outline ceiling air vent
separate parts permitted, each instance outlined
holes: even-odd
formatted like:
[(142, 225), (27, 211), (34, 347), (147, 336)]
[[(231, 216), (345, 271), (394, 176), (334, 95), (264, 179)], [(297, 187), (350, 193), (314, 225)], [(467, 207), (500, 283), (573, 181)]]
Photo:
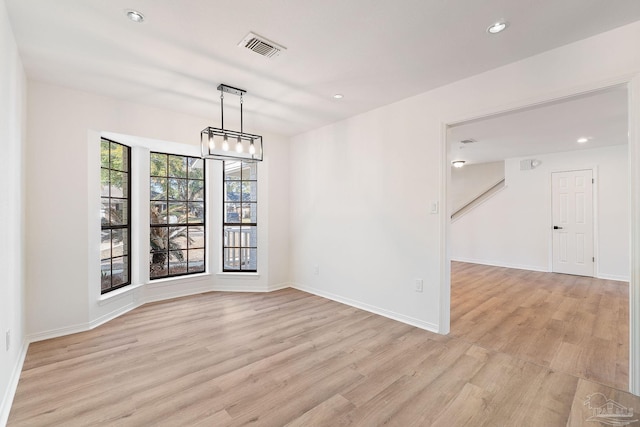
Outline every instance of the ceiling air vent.
[(459, 141), (463, 144), (467, 144), (474, 143), (477, 141), (473, 139), (466, 139), (464, 140)]
[(266, 57), (271, 58), (279, 55), (281, 51), (286, 50), (285, 47), (280, 45), (254, 33), (250, 32), (243, 39), (238, 45), (238, 46), (246, 48), (254, 52)]

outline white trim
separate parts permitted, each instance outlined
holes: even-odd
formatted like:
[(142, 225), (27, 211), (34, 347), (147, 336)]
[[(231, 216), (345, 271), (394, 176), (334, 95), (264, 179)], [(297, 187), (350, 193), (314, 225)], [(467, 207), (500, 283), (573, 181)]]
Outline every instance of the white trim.
[(221, 279), (227, 279), (252, 280), (256, 280), (260, 279), (260, 274), (255, 272), (249, 272), (245, 273), (239, 272), (218, 272), (215, 276)]
[[(132, 302), (100, 317), (89, 322), (66, 327), (49, 330), (26, 336), (26, 342), (30, 343), (64, 336), (91, 330), (148, 303), (150, 303), (212, 292), (271, 292), (291, 287), (290, 283), (283, 283), (271, 285), (266, 289), (262, 287), (232, 287), (226, 286), (212, 287), (207, 281), (208, 285), (186, 290), (162, 293), (157, 295), (146, 295), (141, 302)], [(165, 286), (157, 286), (156, 289), (164, 287)]]
[(315, 288), (293, 283), (291, 287), (298, 290), (316, 295), (325, 298), (385, 317), (422, 329), (439, 334), (438, 325), (398, 313), (365, 303), (347, 298)]
[(132, 302), (127, 305), (120, 307), (112, 312), (105, 314), (89, 322), (85, 331), (93, 329), (130, 311), (138, 307), (142, 304)]
[[(592, 168), (592, 195), (593, 221), (592, 225), (593, 231), (593, 277), (597, 279), (600, 275), (600, 263), (601, 259), (600, 254), (600, 241), (599, 237), (600, 233), (600, 196), (599, 192), (600, 182), (599, 167), (597, 165)], [(627, 180), (628, 182), (628, 175)]]
[(451, 276), (451, 261), (450, 263), (451, 252), (449, 236), (451, 235), (451, 219), (452, 211), (451, 202), (447, 197), (451, 183), (451, 170), (449, 158), (449, 152), (447, 143), (448, 137), (449, 127), (447, 123), (440, 123), (440, 136), (444, 143), (441, 153), (441, 168), (440, 173), (441, 181), (439, 197), (440, 215), (439, 220), (440, 224), (439, 229), (441, 283), (439, 293), (439, 303), (438, 324), (436, 328), (438, 333), (445, 335), (450, 332)]
[(195, 283), (204, 282), (211, 283), (211, 279), (212, 275), (209, 273), (197, 273), (195, 274), (190, 274), (179, 276), (166, 277), (157, 279), (150, 279), (144, 286), (150, 289), (160, 288), (168, 286), (173, 286), (177, 284), (188, 283)]
[(26, 337), (27, 341), (31, 343), (46, 340), (60, 337), (77, 333), (84, 332), (90, 330), (90, 322), (85, 323), (62, 327), (27, 335)]
[(209, 285), (206, 287), (195, 288), (184, 291), (172, 292), (159, 295), (147, 296), (145, 299), (143, 304), (188, 296), (199, 294), (214, 292), (243, 292), (250, 293), (257, 292), (266, 293), (291, 287), (289, 283), (282, 283), (278, 284), (270, 285), (266, 288), (261, 285), (252, 286), (242, 285), (238, 286), (220, 285)]
[(597, 279), (608, 280), (626, 282), (628, 283), (630, 281), (630, 277), (628, 276), (612, 275), (608, 274), (604, 274), (600, 273), (602, 274), (598, 274)]
[(470, 258), (464, 257), (451, 257), (451, 261), (462, 262), (476, 264), (507, 268), (523, 270), (535, 271), (540, 272), (550, 272), (552, 271), (543, 267), (530, 265), (516, 264), (507, 263), (502, 261), (498, 261), (479, 259)]
[[(213, 291), (226, 292), (257, 292), (266, 293), (280, 290), (288, 288), (293, 287), (291, 283), (287, 282), (282, 283), (267, 285), (266, 289), (263, 285), (256, 285), (254, 286), (245, 284), (237, 285), (216, 285), (213, 287)], [(236, 279), (243, 279), (240, 277)]]
[(630, 223), (630, 272), (629, 295), (629, 331), (630, 335), (629, 350), (629, 391), (636, 395), (640, 395), (640, 198), (638, 194), (640, 190), (640, 73), (628, 82), (629, 106), (628, 110), (629, 142), (629, 191), (630, 213), (629, 219)]
[(141, 305), (149, 303), (168, 300), (178, 298), (190, 296), (207, 293), (215, 291), (209, 283), (208, 285), (190, 289), (163, 293), (156, 295), (149, 295), (145, 296), (143, 304), (139, 304)]
[(255, 286), (240, 285), (236, 286), (228, 285), (218, 285), (213, 288), (213, 291), (222, 292), (230, 292), (261, 293), (270, 292), (270, 289), (266, 289), (262, 286), (257, 285)]
[[(553, 273), (551, 269), (545, 269), (540, 267), (534, 266), (515, 264), (506, 263), (499, 261), (491, 261), (461, 257), (452, 257), (450, 261), (456, 262), (460, 262), (507, 268), (532, 271)], [(593, 277), (597, 279), (617, 281), (625, 282), (629, 282), (629, 277), (625, 276), (605, 274), (600, 274)]]
[(23, 340), (19, 355), (13, 370), (11, 374), (7, 388), (0, 404), (0, 426), (3, 426), (7, 424), (9, 415), (18, 385), (23, 366), (26, 356), (29, 344), (29, 341)]
[(292, 287), (291, 284), (291, 283), (286, 282), (284, 283), (275, 284), (271, 285), (268, 285), (268, 289), (267, 289), (269, 292), (276, 291), (289, 288)]
[(136, 289), (137, 289), (145, 285), (141, 284), (132, 284), (126, 286), (107, 293), (101, 295), (98, 299), (98, 305), (105, 305), (109, 302), (124, 298), (129, 296), (128, 294)]

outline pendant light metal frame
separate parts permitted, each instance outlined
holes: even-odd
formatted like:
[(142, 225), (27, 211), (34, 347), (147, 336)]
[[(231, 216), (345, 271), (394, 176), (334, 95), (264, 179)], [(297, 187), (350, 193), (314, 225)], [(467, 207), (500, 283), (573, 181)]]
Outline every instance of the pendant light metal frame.
[[(220, 84), (217, 89), (220, 91), (221, 111), (221, 128), (209, 127), (202, 130), (200, 134), (201, 146), (201, 156), (203, 159), (226, 160), (241, 160), (247, 162), (255, 162), (263, 160), (263, 151), (262, 136), (254, 134), (245, 133), (243, 130), (243, 96), (247, 91), (223, 84)], [(241, 127), (239, 131), (228, 130), (224, 128), (224, 94), (227, 93), (240, 96), (240, 119)], [(226, 149), (223, 149), (223, 145), (226, 145)]]

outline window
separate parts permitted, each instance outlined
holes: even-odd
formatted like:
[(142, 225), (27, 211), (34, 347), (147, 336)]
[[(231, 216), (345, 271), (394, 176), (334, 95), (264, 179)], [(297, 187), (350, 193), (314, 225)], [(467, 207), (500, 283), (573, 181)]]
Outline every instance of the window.
[(131, 230), (130, 221), (130, 147), (105, 139), (101, 139), (101, 293), (103, 294), (126, 285), (130, 284), (130, 258), (129, 254)]
[(152, 152), (150, 158), (150, 278), (154, 279), (205, 272), (205, 170), (204, 160), (200, 158)]
[(236, 271), (257, 272), (257, 166), (256, 162), (225, 161), (223, 177), (224, 192), (223, 209), (223, 271), (228, 272)]

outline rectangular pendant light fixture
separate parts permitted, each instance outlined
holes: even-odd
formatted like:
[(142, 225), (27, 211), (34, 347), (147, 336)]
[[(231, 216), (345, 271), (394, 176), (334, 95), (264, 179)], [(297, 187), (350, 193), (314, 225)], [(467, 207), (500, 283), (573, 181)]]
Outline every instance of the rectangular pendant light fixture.
[[(220, 84), (217, 89), (221, 92), (221, 128), (209, 127), (202, 130), (200, 135), (201, 143), (201, 157), (205, 159), (226, 160), (241, 160), (250, 162), (263, 160), (263, 151), (262, 136), (243, 132), (243, 96), (246, 92), (245, 90), (232, 87), (224, 84)], [(240, 132), (231, 130), (224, 129), (224, 93), (228, 93), (240, 96), (240, 109), (241, 127)]]

